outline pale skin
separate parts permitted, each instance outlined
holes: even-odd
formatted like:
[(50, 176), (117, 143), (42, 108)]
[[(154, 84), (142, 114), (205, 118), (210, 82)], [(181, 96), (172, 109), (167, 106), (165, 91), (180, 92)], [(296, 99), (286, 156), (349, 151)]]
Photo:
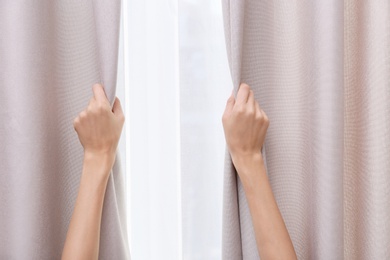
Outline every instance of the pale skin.
[[(233, 94), (228, 100), (223, 117), (225, 135), (230, 154), (244, 188), (251, 214), (259, 253), (261, 259), (296, 259), (296, 255), (290, 238), (272, 192), (265, 169), (261, 151), (269, 124), (267, 116), (254, 99), (254, 95), (247, 84), (241, 84), (235, 100)], [(62, 260), (73, 259), (98, 259), (101, 220), (104, 197), (110, 172), (115, 160), (116, 150), (124, 122), (124, 117), (120, 102), (116, 99), (112, 109), (101, 84), (95, 84), (92, 89), (94, 94), (85, 110), (80, 113), (74, 121), (74, 126), (84, 150), (84, 162), (78, 195), (68, 231), (62, 255)]]
[(253, 92), (247, 84), (241, 84), (235, 99), (232, 92), (232, 94), (228, 101), (222, 118), (227, 145), (234, 165), (244, 188), (252, 219), (258, 251), (261, 259), (297, 259), (293, 245), (278, 207), (275, 199), (267, 176), (261, 151), (269, 124), (269, 119), (254, 98)]
[(70, 223), (62, 255), (62, 260), (94, 259), (98, 259), (99, 252), (100, 229), (103, 204), (107, 184), (115, 159), (117, 146), (119, 141), (124, 122), (124, 116), (119, 99), (117, 97), (112, 109), (101, 84), (93, 85), (93, 95), (86, 109), (79, 114), (74, 121), (74, 128), (78, 135), (80, 142), (84, 149), (84, 156), (83, 167), (79, 190), (73, 214)]

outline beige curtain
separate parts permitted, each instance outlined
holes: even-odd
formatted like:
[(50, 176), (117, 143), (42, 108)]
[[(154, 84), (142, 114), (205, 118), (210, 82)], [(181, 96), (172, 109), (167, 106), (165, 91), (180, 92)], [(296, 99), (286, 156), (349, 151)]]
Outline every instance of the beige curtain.
[[(223, 0), (226, 43), (232, 78), (236, 91), (241, 81), (253, 86), (256, 98), (269, 117), (271, 123), (266, 139), (264, 152), (269, 178), (278, 204), (285, 221), (299, 259), (390, 259), (390, 2), (386, 0), (364, 1), (355, 0), (273, 1), (247, 0)], [(251, 218), (241, 184), (227, 153), (225, 167), (223, 223), (223, 259), (259, 259), (257, 251)]]
[[(91, 87), (94, 82), (104, 82), (107, 95), (112, 102), (115, 94), (120, 12), (120, 0), (81, 0), (60, 1), (38, 0), (0, 1), (0, 211), (0, 259), (60, 259), (62, 249), (78, 190), (82, 167), (83, 151), (73, 127), (73, 119), (87, 104), (92, 94)], [(124, 205), (123, 175), (117, 159), (108, 184), (104, 205), (100, 245), (100, 259), (128, 259), (129, 255), (127, 243), (125, 210)]]

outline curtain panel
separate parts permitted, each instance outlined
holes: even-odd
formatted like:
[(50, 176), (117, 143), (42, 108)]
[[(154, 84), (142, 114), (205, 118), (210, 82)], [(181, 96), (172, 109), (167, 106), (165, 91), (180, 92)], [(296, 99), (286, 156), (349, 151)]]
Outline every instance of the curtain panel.
[[(1, 1), (0, 6), (0, 186), (0, 259), (60, 259), (68, 227), (78, 191), (82, 169), (83, 151), (73, 127), (73, 120), (87, 104), (92, 94), (92, 84), (101, 81), (105, 86), (106, 94), (112, 103), (115, 96), (120, 14), (120, 0), (46, 1), (42, 0), (28, 1)], [(118, 157), (108, 183), (104, 204), (102, 220), (99, 259), (129, 259), (129, 253), (126, 230), (126, 222), (124, 198), (124, 178)]]
[[(248, 83), (253, 89), (256, 99), (270, 118), (270, 124), (263, 151), (271, 185), (299, 259), (390, 259), (390, 50), (390, 4), (388, 0), (370, 1), (347, 0), (343, 1), (285, 1), (223, 0), (226, 45), (232, 78), (236, 92), (240, 82)], [(223, 216), (223, 259), (259, 259), (251, 218), (243, 189), (227, 152), (225, 163)]]

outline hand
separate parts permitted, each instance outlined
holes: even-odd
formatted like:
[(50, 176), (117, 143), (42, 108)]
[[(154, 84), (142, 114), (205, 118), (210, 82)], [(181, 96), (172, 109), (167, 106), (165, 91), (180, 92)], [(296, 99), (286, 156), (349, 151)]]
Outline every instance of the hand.
[(84, 153), (89, 155), (98, 156), (102, 155), (108, 157), (110, 160), (111, 168), (115, 159), (116, 150), (124, 123), (124, 116), (119, 99), (117, 97), (112, 109), (104, 91), (103, 86), (99, 84), (95, 84), (93, 87), (93, 92), (94, 94), (85, 110), (80, 113), (74, 120), (74, 127), (81, 143), (84, 148)]
[(268, 118), (264, 111), (260, 108), (258, 103), (255, 101), (253, 92), (247, 84), (241, 84), (237, 94), (236, 100), (232, 94), (228, 100), (222, 119), (226, 141), (234, 164), (237, 167), (236, 163), (247, 158), (252, 158), (257, 156), (261, 156), (261, 151), (269, 124)]

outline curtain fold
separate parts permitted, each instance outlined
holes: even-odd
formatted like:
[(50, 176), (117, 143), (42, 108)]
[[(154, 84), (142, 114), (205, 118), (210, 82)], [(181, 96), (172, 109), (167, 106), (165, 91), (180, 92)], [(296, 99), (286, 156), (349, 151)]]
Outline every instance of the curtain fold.
[[(338, 1), (289, 1), (223, 0), (226, 45), (235, 92), (242, 81), (248, 83), (253, 89), (256, 99), (269, 117), (271, 122), (266, 138), (264, 151), (269, 178), (274, 194), (292, 240), (299, 259), (390, 259), (390, 119), (390, 9), (388, 0), (364, 2), (356, 0)], [(223, 225), (223, 259), (259, 259), (252, 223), (243, 188), (227, 153), (225, 163)]]
[[(103, 82), (108, 97), (112, 103), (115, 95), (120, 12), (120, 0), (110, 1), (20, 1), (5, 1), (0, 4), (0, 190), (0, 259), (60, 259), (65, 238), (78, 190), (82, 167), (83, 151), (73, 127), (73, 120), (81, 110), (85, 108), (92, 93), (91, 86), (96, 82)], [(124, 177), (121, 171), (118, 157), (108, 183), (103, 211), (99, 259), (129, 259), (129, 251), (127, 242), (124, 200)]]

